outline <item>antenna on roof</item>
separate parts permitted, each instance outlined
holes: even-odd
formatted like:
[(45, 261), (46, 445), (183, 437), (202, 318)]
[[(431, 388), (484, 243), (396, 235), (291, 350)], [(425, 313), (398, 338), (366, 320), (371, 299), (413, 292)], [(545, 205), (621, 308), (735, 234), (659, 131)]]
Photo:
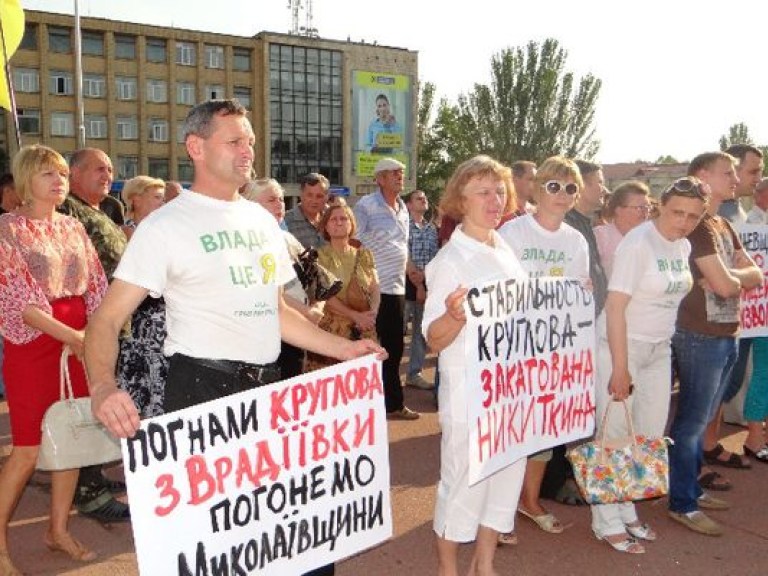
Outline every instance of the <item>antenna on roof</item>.
[[(302, 35), (310, 37), (318, 37), (318, 31), (313, 25), (313, 0), (288, 0), (288, 7), (291, 13), (291, 23), (290, 34), (297, 35)], [(301, 13), (303, 10), (305, 25), (300, 27)]]

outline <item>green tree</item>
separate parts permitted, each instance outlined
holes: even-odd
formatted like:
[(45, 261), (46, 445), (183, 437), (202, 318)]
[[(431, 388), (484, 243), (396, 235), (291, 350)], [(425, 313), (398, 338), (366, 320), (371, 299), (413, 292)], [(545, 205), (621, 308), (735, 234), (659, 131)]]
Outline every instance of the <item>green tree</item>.
[(449, 165), (455, 165), (473, 154), (486, 153), (508, 164), (520, 159), (532, 160), (538, 163), (551, 155), (560, 154), (572, 157), (593, 158), (599, 147), (593, 126), (596, 102), (602, 82), (590, 74), (578, 80), (565, 69), (567, 53), (555, 39), (547, 39), (543, 43), (529, 42), (527, 46), (505, 49), (491, 59), (491, 85), (477, 84), (469, 94), (459, 96), (457, 106), (437, 114), (434, 129), (444, 137), (443, 144)]
[(655, 163), (658, 164), (676, 164), (680, 163), (676, 158), (670, 155), (663, 155), (658, 158)]
[(754, 142), (749, 133), (749, 129), (745, 123), (741, 122), (733, 125), (729, 128), (728, 134), (721, 136), (719, 143), (721, 151), (723, 151), (735, 144), (745, 144), (754, 145)]

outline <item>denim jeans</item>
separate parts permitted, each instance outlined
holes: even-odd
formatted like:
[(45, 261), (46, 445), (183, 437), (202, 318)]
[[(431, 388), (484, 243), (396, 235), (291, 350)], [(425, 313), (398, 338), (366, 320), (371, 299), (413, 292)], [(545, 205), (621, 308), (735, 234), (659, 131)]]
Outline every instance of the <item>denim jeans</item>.
[(751, 348), (753, 342), (752, 338), (739, 338), (737, 349), (738, 356), (731, 371), (723, 397), (723, 402), (729, 402), (737, 395), (744, 383)]
[(411, 300), (405, 300), (406, 317), (411, 317), (412, 327), (412, 334), (409, 363), (407, 373), (408, 378), (414, 377), (420, 373), (423, 367), (426, 353), (426, 343), (422, 331), (422, 323), (424, 308), (424, 303)]
[(698, 510), (697, 499), (703, 494), (698, 482), (703, 456), (703, 435), (707, 425), (715, 415), (721, 403), (737, 354), (736, 340), (732, 337), (715, 337), (679, 330), (673, 336), (672, 342), (677, 360), (680, 386), (676, 413), (670, 429), (670, 436), (674, 443), (669, 449), (670, 465), (670, 480), (669, 509), (675, 512), (686, 513)]

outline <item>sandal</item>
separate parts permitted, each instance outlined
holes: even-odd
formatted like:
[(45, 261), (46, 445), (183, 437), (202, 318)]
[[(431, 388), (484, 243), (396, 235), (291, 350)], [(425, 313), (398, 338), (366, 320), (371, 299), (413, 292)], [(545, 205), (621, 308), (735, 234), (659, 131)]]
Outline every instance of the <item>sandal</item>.
[(744, 445), (743, 450), (745, 455), (756, 460), (764, 463), (768, 463), (768, 445), (763, 445), (760, 449), (755, 452), (746, 445)]
[(626, 532), (635, 539), (652, 542), (657, 540), (657, 535), (650, 527), (647, 523), (635, 524), (637, 525), (629, 524), (625, 525)]
[(514, 531), (506, 533), (498, 533), (498, 545), (504, 546), (505, 545), (518, 545), (518, 538), (515, 532)]
[(556, 534), (563, 533), (564, 527), (561, 523), (552, 513), (546, 512), (540, 515), (535, 515), (521, 508), (517, 508), (519, 513), (533, 521), (542, 530), (548, 533)]
[(0, 551), (0, 575), (5, 576), (22, 576), (23, 573), (17, 569), (15, 565), (13, 564), (7, 551)]
[(726, 491), (731, 490), (732, 486), (731, 482), (723, 476), (715, 471), (710, 471), (699, 477), (698, 482), (702, 489), (717, 491)]
[(742, 457), (734, 453), (730, 453), (730, 456), (724, 460), (718, 457), (728, 452), (721, 444), (717, 444), (712, 450), (703, 450), (703, 455), (704, 459), (708, 464), (721, 466), (729, 468), (740, 469), (747, 469), (751, 468), (751, 464), (747, 461), (743, 460)]
[[(595, 532), (594, 533), (595, 537), (599, 540), (603, 541), (610, 545), (614, 550), (625, 553), (632, 554), (641, 554), (645, 553), (645, 548), (635, 538), (627, 536), (625, 539), (618, 541), (607, 540), (609, 536), (602, 536)], [(619, 536), (618, 534), (614, 536)]]

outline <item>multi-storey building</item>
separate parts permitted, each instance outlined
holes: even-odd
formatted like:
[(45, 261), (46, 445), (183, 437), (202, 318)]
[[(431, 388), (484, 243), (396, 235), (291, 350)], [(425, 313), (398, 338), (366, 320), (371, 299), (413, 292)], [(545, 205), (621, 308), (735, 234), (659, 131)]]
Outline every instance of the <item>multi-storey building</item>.
[[(186, 154), (181, 127), (188, 111), (195, 103), (211, 98), (236, 97), (250, 110), (256, 136), (255, 175), (274, 177), (294, 193), (298, 177), (312, 170), (325, 174), (334, 185), (347, 187), (356, 195), (373, 189), (372, 166), (379, 154), (396, 155), (409, 166), (407, 186), (415, 186), (417, 81), (417, 53), (406, 49), (269, 32), (243, 37), (82, 17), (81, 31), (83, 126), (86, 145), (103, 149), (113, 159), (118, 179), (143, 174), (185, 181), (193, 180), (191, 163)], [(42, 142), (67, 155), (78, 147), (79, 120), (74, 16), (27, 10), (25, 32), (21, 45), (10, 61), (22, 144)], [(6, 114), (0, 133), (0, 146), (9, 157), (15, 150), (14, 126)], [(378, 119), (379, 129), (373, 130), (382, 95), (387, 99), (389, 117)]]

